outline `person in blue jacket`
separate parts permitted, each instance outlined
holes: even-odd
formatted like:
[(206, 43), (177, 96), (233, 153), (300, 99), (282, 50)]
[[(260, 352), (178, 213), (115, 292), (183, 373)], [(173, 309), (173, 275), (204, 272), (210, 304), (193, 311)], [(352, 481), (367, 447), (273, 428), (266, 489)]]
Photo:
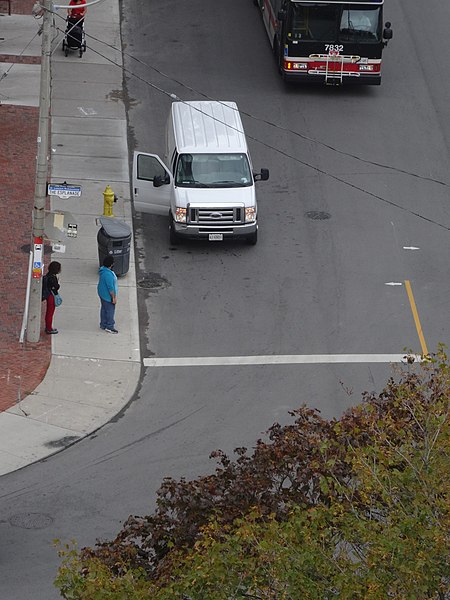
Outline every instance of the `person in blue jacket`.
[(117, 334), (118, 330), (115, 327), (115, 322), (114, 317), (118, 291), (117, 277), (113, 270), (114, 260), (112, 256), (107, 256), (103, 261), (103, 265), (99, 270), (99, 280), (97, 288), (101, 303), (100, 318), (100, 328), (109, 333)]

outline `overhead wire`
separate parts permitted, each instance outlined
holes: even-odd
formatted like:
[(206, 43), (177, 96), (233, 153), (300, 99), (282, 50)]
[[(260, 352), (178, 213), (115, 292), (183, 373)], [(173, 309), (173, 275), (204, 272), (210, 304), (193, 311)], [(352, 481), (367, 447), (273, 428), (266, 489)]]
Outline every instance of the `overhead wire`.
[[(322, 146), (334, 152), (354, 159), (369, 165), (390, 170), (413, 177), (445, 186), (450, 184), (435, 178), (419, 174), (397, 167), (363, 158), (355, 154), (344, 151), (318, 139), (301, 133), (250, 113), (240, 109), (240, 113), (252, 119), (298, 137), (302, 139)], [(156, 67), (123, 51), (123, 55), (146, 67), (151, 69), (163, 77), (198, 95), (212, 101), (217, 101), (205, 93), (198, 90), (173, 77), (168, 75)], [(115, 50), (114, 46), (91, 35), (86, 36)], [(183, 101), (182, 99), (175, 95), (178, 100)], [(134, 77), (136, 74), (131, 73)], [(146, 82), (149, 86), (151, 83)]]
[[(418, 174), (401, 168), (367, 159), (361, 157), (352, 153), (344, 151), (318, 139), (301, 133), (268, 120), (257, 116), (244, 110), (240, 109), (240, 113), (252, 119), (298, 137), (302, 139), (316, 144), (326, 148), (334, 152), (354, 159), (369, 165), (387, 169), (441, 185), (448, 186), (449, 184), (443, 181), (427, 176)], [(140, 64), (151, 69), (160, 75), (192, 92), (212, 101), (216, 101), (215, 99), (200, 91), (164, 73), (156, 67), (141, 60), (123, 51), (124, 55), (134, 60)]]
[[(364, 163), (369, 165), (387, 169), (396, 172), (444, 186), (449, 186), (449, 183), (429, 176), (419, 174), (394, 166), (364, 158), (355, 154), (340, 149), (332, 145), (315, 138), (283, 126), (240, 109), (240, 113), (252, 119), (298, 137), (303, 140), (311, 142), (326, 148), (334, 152)], [(177, 79), (165, 73), (153, 65), (146, 62), (124, 51), (123, 55), (152, 70), (161, 76), (178, 85), (211, 101), (217, 100)], [(115, 47), (93, 36), (88, 36), (97, 41), (111, 48)]]
[[(321, 174), (393, 207), (450, 232), (450, 227), (438, 222), (419, 213), (361, 187), (310, 163), (306, 162), (291, 154), (253, 136), (246, 134), (246, 137), (275, 152)], [(308, 141), (315, 142), (339, 153), (377, 167), (390, 169), (447, 187), (450, 185), (445, 182), (410, 172), (367, 160), (334, 148), (324, 143), (299, 133), (262, 119), (244, 111), (239, 111), (244, 115), (295, 135)], [(121, 64), (106, 56), (97, 50), (90, 48), (90, 50), (112, 64), (118, 67), (125, 73), (173, 100), (188, 103), (177, 95), (149, 81)], [(137, 61), (173, 82), (208, 99), (213, 100), (205, 94), (165, 74), (154, 67), (124, 52), (124, 55)], [(86, 37), (114, 50), (118, 50), (114, 46), (92, 35), (85, 32)], [(64, 32), (56, 26), (60, 32)]]

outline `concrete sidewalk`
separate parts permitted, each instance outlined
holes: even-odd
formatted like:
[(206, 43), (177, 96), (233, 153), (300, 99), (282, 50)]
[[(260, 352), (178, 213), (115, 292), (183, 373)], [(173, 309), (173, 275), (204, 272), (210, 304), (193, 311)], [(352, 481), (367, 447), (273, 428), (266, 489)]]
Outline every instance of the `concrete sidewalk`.
[[(132, 226), (125, 109), (122, 100), (122, 60), (120, 46), (120, 21), (118, 0), (107, 0), (90, 8), (86, 20), (87, 50), (80, 59), (76, 51), (65, 57), (61, 48), (62, 32), (55, 43), (52, 57), (51, 182), (65, 182), (82, 185), (82, 198), (60, 199), (52, 196), (51, 209), (69, 211), (77, 220), (79, 237), (67, 240), (65, 252), (46, 256), (45, 261), (58, 260), (63, 265), (60, 279), (63, 304), (56, 310), (54, 323), (60, 334), (51, 336), (52, 354), (50, 365), (44, 379), (34, 392), (0, 415), (0, 475), (17, 469), (51, 454), (80, 439), (110, 420), (131, 399), (139, 380), (141, 365), (133, 245), (129, 272), (119, 279), (119, 295), (116, 313), (117, 335), (110, 335), (99, 329), (99, 302), (96, 291), (98, 264), (96, 217), (103, 213), (103, 190), (109, 184), (119, 199), (114, 206), (114, 215)], [(40, 53), (40, 38), (34, 37), (39, 26), (33, 16), (1, 16), (2, 54), (13, 55)], [(15, 65), (0, 86), (1, 102), (36, 107), (39, 91), (39, 65)], [(65, 15), (61, 9), (54, 22), (63, 32)], [(2, 63), (2, 69), (8, 68), (8, 63)], [(90, 40), (90, 34), (99, 41)]]

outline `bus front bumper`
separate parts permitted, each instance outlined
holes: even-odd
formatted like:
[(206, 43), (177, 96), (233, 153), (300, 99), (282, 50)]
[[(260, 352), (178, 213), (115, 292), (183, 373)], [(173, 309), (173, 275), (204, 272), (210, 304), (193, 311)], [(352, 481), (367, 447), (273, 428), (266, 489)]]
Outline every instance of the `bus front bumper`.
[(380, 85), (381, 81), (381, 73), (374, 73), (338, 72), (325, 74), (322, 70), (310, 70), (306, 72), (290, 71), (283, 69), (282, 73), (284, 81), (291, 83), (317, 83), (335, 85), (344, 85), (348, 84), (355, 85)]

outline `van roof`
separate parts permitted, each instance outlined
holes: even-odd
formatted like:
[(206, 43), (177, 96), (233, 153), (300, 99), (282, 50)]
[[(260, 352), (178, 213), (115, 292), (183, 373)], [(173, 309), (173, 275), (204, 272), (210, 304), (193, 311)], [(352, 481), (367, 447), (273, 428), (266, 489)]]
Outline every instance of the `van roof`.
[(247, 152), (247, 145), (239, 112), (235, 102), (220, 101), (191, 101), (187, 102), (173, 102), (172, 107), (172, 115), (176, 145), (179, 153), (222, 153)]

